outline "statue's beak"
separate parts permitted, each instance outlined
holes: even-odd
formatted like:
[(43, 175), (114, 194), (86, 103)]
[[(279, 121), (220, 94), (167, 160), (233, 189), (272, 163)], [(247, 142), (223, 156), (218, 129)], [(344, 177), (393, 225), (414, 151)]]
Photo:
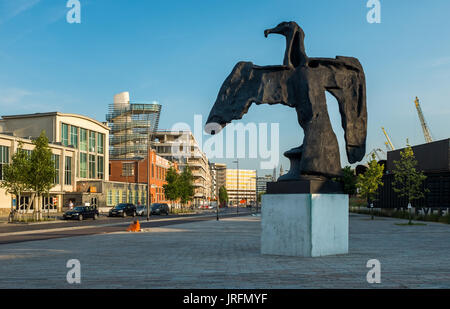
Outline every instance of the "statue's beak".
[(281, 31), (282, 30), (278, 28), (280, 27), (274, 27), (276, 28), (266, 29), (264, 32), (265, 37), (267, 38), (269, 34), (275, 33), (279, 34)]

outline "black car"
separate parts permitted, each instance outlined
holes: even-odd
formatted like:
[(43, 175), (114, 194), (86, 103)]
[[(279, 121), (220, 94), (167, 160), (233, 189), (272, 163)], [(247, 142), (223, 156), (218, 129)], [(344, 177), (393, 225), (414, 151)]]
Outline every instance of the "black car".
[(153, 203), (151, 209), (151, 214), (159, 215), (164, 214), (169, 215), (169, 206), (165, 203)]
[(84, 219), (89, 218), (93, 218), (94, 220), (98, 219), (99, 213), (96, 207), (90, 206), (78, 206), (73, 209), (68, 211), (63, 214), (63, 218), (64, 220), (75, 219), (81, 221)]
[(136, 207), (134, 204), (128, 203), (121, 203), (123, 204), (119, 204), (110, 210), (108, 216), (111, 217), (118, 216), (122, 217), (131, 216), (135, 217), (136, 215)]

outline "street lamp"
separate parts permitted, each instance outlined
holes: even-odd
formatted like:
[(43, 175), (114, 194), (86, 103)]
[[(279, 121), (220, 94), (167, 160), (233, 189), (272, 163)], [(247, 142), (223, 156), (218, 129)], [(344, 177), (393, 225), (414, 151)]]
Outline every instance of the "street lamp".
[(238, 215), (239, 211), (239, 202), (240, 204), (239, 195), (239, 159), (238, 159), (235, 161), (232, 162), (237, 164), (237, 205), (236, 209), (237, 207), (237, 212), (236, 212)]

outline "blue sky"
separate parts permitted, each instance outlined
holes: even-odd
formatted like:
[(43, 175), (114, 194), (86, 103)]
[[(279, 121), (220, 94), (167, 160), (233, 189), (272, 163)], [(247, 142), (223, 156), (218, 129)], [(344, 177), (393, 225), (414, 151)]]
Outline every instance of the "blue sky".
[[(160, 129), (169, 129), (176, 121), (193, 124), (194, 114), (202, 114), (205, 120), (223, 82), (237, 61), (251, 61), (258, 65), (281, 64), (284, 53), (284, 38), (280, 36), (264, 38), (263, 30), (275, 26), (280, 22), (294, 20), (304, 29), (307, 54), (312, 57), (334, 57), (338, 55), (358, 57), (364, 67), (367, 81), (368, 127), (368, 150), (385, 147), (381, 126), (386, 127), (396, 148), (404, 147), (407, 137), (412, 145), (423, 143), (424, 139), (413, 101), (418, 95), (426, 118), (435, 140), (448, 138), (450, 134), (450, 18), (450, 0), (421, 1), (417, 0), (381, 0), (381, 24), (370, 24), (366, 22), (367, 0), (232, 1), (193, 1), (81, 0), (82, 9), (81, 24), (67, 24), (66, 19), (66, 0), (0, 0), (0, 115), (54, 111), (85, 114), (103, 122), (114, 94), (123, 91), (130, 91), (133, 101), (159, 101), (163, 106)], [(242, 122), (280, 122), (280, 149), (284, 151), (299, 145), (302, 139), (302, 133), (297, 123), (295, 111), (285, 106), (252, 106)], [(343, 135), (336, 101), (329, 96), (328, 106), (334, 128), (342, 147)], [(241, 167), (258, 168), (256, 160), (242, 160)], [(288, 160), (282, 158), (283, 168), (289, 168)], [(348, 164), (341, 146), (343, 166)], [(230, 163), (232, 160), (212, 160)]]

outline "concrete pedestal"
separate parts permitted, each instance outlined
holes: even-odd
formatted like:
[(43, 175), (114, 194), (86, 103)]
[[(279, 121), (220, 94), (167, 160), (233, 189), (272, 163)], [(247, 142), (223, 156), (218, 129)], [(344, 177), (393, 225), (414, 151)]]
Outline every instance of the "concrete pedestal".
[(262, 196), (261, 220), (262, 229), (261, 242), (261, 254), (310, 257), (315, 257), (348, 253), (349, 207), (349, 199), (347, 194), (266, 194)]

